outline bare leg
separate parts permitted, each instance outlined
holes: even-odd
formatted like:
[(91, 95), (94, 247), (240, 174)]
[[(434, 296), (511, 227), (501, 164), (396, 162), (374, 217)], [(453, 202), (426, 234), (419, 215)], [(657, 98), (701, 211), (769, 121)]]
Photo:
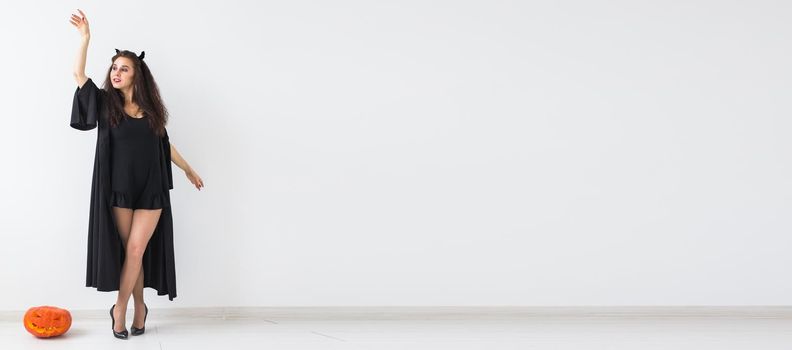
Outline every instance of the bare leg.
[[(126, 247), (130, 232), (132, 223), (133, 211), (132, 209), (116, 207), (112, 207), (115, 221), (118, 232), (124, 247)], [(114, 309), (115, 327), (114, 331), (120, 332), (125, 329), (125, 318), (120, 316), (125, 314), (125, 309), (123, 313), (119, 305)]]
[(144, 325), (145, 310), (143, 289), (144, 287), (144, 272), (142, 267), (132, 292), (134, 303), (134, 313), (132, 326), (138, 328), (142, 328)]
[[(126, 314), (129, 299), (132, 294), (134, 288), (141, 278), (141, 272), (142, 258), (149, 240), (153, 234), (159, 219), (162, 209), (137, 209), (133, 211), (132, 224), (125, 248), (126, 256), (121, 273), (120, 284), (115, 311), (117, 320), (123, 320)], [(121, 331), (125, 327), (119, 327), (118, 321), (116, 323), (116, 331)], [(142, 319), (140, 324), (142, 327)]]

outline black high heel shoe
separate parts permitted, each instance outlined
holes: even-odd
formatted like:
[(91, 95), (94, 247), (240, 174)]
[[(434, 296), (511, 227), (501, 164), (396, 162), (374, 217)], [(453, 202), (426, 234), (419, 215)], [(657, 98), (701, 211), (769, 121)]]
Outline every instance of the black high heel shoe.
[(144, 303), (145, 310), (144, 321), (144, 326), (141, 328), (137, 328), (133, 326), (131, 326), (131, 334), (134, 336), (140, 335), (144, 334), (145, 330), (145, 322), (147, 317), (148, 311), (147, 305)]
[(116, 338), (123, 339), (128, 339), (128, 332), (125, 327), (124, 331), (118, 332), (117, 333), (114, 329), (114, 325), (115, 321), (114, 319), (113, 312), (115, 305), (115, 304), (111, 307), (110, 311), (110, 315), (112, 320), (112, 326), (113, 334)]

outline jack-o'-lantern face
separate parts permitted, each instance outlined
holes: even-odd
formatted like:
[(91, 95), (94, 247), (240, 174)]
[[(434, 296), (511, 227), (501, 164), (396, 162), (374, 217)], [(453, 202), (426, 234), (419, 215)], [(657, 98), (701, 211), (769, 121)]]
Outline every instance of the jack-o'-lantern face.
[(70, 328), (72, 321), (71, 315), (68, 310), (63, 309), (52, 306), (39, 306), (28, 309), (24, 316), (24, 325), (27, 331), (36, 337), (45, 338), (57, 336), (64, 334)]

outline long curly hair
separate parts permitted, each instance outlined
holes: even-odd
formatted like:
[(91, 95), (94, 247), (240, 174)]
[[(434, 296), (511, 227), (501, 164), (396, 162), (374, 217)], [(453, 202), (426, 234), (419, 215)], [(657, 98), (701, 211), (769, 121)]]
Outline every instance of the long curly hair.
[(103, 88), (107, 94), (108, 100), (105, 104), (108, 112), (110, 126), (114, 127), (118, 125), (125, 115), (124, 106), (124, 96), (122, 91), (114, 88), (111, 81), (112, 65), (118, 57), (125, 57), (132, 60), (134, 73), (132, 87), (133, 85), (133, 100), (148, 118), (149, 125), (161, 138), (164, 134), (164, 130), (168, 120), (168, 113), (160, 95), (158, 87), (145, 61), (132, 51), (125, 50), (119, 51), (111, 58), (111, 63), (107, 73)]

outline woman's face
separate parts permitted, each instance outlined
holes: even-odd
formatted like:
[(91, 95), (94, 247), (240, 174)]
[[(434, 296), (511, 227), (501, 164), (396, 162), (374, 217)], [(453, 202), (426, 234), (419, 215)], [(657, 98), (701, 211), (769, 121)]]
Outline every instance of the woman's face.
[(124, 89), (132, 86), (134, 76), (134, 72), (132, 60), (122, 56), (119, 56), (112, 64), (110, 72), (110, 76), (113, 87), (117, 89)]

